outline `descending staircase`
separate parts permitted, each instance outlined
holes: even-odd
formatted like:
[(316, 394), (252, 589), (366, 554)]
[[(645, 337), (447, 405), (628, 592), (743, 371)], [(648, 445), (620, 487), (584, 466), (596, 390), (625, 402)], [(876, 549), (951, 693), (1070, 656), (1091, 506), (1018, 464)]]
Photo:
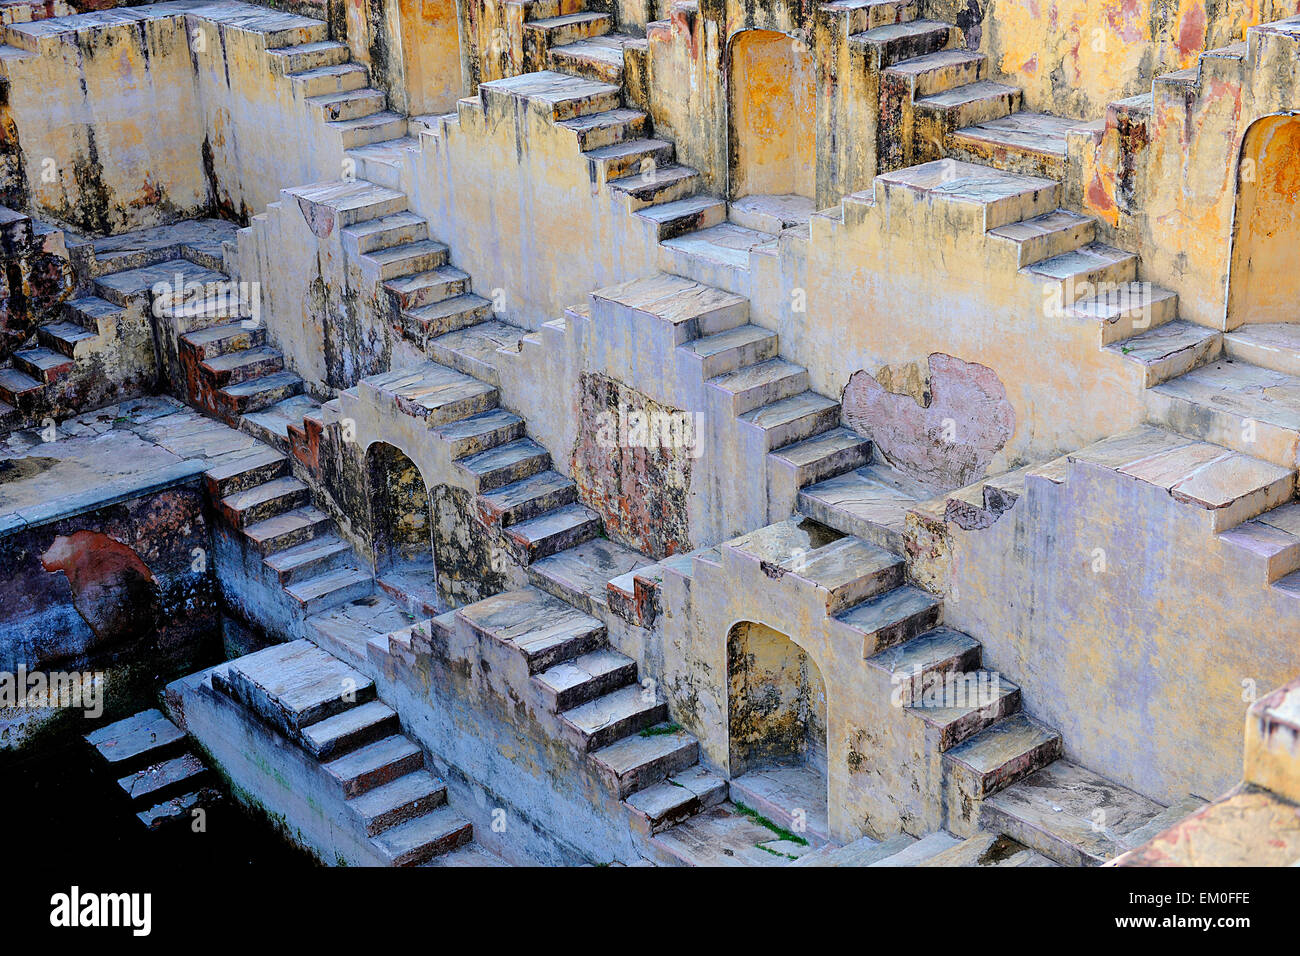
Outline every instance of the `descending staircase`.
[(210, 787), (211, 774), (189, 746), (186, 734), (156, 709), (150, 709), (96, 730), (84, 738), (98, 759), (114, 776), (119, 786), (137, 810), (136, 815), (149, 830), (156, 830), (173, 821), (184, 819), (194, 810), (211, 806), (219, 797), (219, 792)]
[(235, 660), (213, 671), (213, 685), (301, 748), (319, 765), (321, 776), (345, 802), (353, 826), (363, 831), (381, 859), (391, 866), (421, 865), (471, 842), (473, 826), (447, 803), (447, 786), (425, 769), (423, 750), (401, 732), (397, 714), (376, 697), (374, 682), (305, 639), (275, 646)]

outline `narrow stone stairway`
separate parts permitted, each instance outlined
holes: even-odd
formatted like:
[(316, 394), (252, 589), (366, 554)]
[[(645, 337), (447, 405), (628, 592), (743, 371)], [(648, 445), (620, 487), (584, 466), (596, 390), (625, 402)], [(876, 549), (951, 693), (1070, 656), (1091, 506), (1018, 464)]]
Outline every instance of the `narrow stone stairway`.
[(401, 732), (397, 714), (376, 697), (373, 681), (305, 639), (275, 646), (235, 660), (213, 671), (213, 685), (302, 749), (319, 764), (322, 779), (343, 798), (353, 825), (364, 832), (380, 858), (391, 866), (421, 865), (471, 842), (473, 835), (472, 825), (447, 803), (447, 787), (426, 770), (423, 750)]
[(84, 738), (99, 761), (111, 773), (133, 806), (141, 823), (150, 830), (157, 830), (171, 822), (186, 819), (195, 810), (212, 806), (220, 797), (208, 769), (190, 747), (186, 734), (156, 709), (150, 709), (98, 729)]

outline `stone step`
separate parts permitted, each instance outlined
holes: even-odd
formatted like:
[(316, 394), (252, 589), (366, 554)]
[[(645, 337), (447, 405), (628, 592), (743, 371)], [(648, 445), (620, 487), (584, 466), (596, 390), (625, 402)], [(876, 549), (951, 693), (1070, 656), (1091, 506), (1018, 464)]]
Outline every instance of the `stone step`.
[(1157, 836), (1164, 833), (1191, 815), (1207, 805), (1207, 800), (1190, 794), (1163, 809), (1146, 823), (1120, 836), (1119, 841), (1127, 851), (1141, 846)]
[(228, 413), (241, 415), (264, 409), (293, 396), (300, 395), (306, 385), (299, 376), (289, 371), (281, 371), (222, 388), (217, 394), (219, 403)]
[(813, 200), (796, 194), (777, 194), (740, 197), (728, 203), (728, 222), (772, 236), (778, 236), (787, 229), (807, 227), (813, 214), (817, 211)]
[(427, 220), (409, 210), (391, 215), (346, 227), (340, 233), (345, 251), (352, 255), (366, 255), (390, 248), (429, 240)]
[(847, 35), (862, 33), (880, 26), (911, 21), (918, 18), (920, 5), (919, 0), (833, 0), (833, 2), (821, 4), (820, 8), (828, 14), (844, 17)]
[(1010, 115), (977, 122), (959, 130), (951, 137), (950, 144), (955, 156), (977, 162), (983, 162), (1013, 172), (1062, 179), (1066, 173), (1067, 134), (1072, 130), (1096, 126), (1082, 121), (1033, 112), (1015, 112)]
[(790, 445), (836, 428), (840, 419), (840, 403), (824, 395), (808, 390), (788, 398), (761, 406), (740, 416), (739, 420), (747, 426), (758, 429), (762, 434), (764, 445), (768, 451)]
[(960, 839), (942, 830), (938, 830), (911, 842), (889, 855), (866, 865), (880, 867), (914, 867), (923, 865), (928, 861), (960, 844)]
[(449, 252), (447, 246), (440, 242), (425, 239), (398, 245), (384, 247), (359, 255), (358, 259), (365, 274), (383, 281), (426, 273), (447, 264)]
[(915, 843), (917, 839), (907, 834), (899, 834), (882, 841), (876, 841), (865, 837), (842, 846), (827, 845), (803, 856), (789, 865), (796, 867), (866, 867), (889, 858)]
[(120, 775), (127, 771), (159, 763), (180, 755), (187, 747), (187, 735), (156, 709), (149, 709), (91, 732), (83, 737), (110, 770)]
[(521, 438), (514, 441), (485, 450), (456, 460), (456, 467), (465, 472), (473, 486), (475, 493), (483, 493), (532, 476), (550, 468), (551, 460), (549, 452), (542, 446), (528, 438)]
[(603, 647), (569, 660), (561, 662), (536, 675), (533, 680), (551, 712), (556, 713), (570, 710), (636, 681), (637, 673), (636, 662), (610, 647)]
[(1021, 712), (995, 723), (945, 753), (943, 759), (944, 774), (951, 799), (960, 794), (961, 806), (976, 806), (987, 797), (1048, 765), (1062, 756), (1062, 741), (1059, 734)]
[(347, 801), (348, 808), (360, 821), (368, 836), (373, 837), (431, 812), (447, 803), (447, 789), (444, 783), (425, 770), (416, 770)]
[(494, 313), (491, 301), (475, 294), (465, 294), (402, 312), (403, 330), (415, 341), (427, 343), (443, 335), (491, 320)]
[(391, 866), (415, 866), (469, 843), (473, 837), (472, 825), (449, 806), (444, 806), (383, 832), (373, 840)]
[(288, 468), (288, 459), (276, 450), (265, 446), (256, 446), (249, 450), (218, 461), (204, 473), (205, 484), (211, 496), (218, 500), (265, 484), (283, 476)]
[(655, 205), (671, 203), (694, 196), (703, 182), (698, 170), (679, 164), (656, 169), (650, 177), (637, 174), (608, 182), (608, 186), (618, 195), (625, 196), (629, 211), (636, 212)]
[(327, 40), (284, 48), (265, 50), (274, 71), (281, 75), (299, 74), (311, 70), (343, 64), (349, 60), (350, 54), (347, 44)]
[(670, 731), (665, 726), (663, 733), (635, 734), (591, 753), (592, 762), (601, 780), (621, 799), (690, 767), (698, 761), (698, 740), (683, 730)]
[(807, 390), (808, 382), (808, 373), (805, 367), (777, 358), (745, 367), (710, 380), (707, 385), (724, 396), (725, 408), (732, 414), (738, 416), (762, 406), (790, 398)]
[(42, 346), (14, 351), (12, 356), (15, 369), (19, 370), (42, 384), (51, 384), (73, 369), (75, 362), (62, 353)]
[(407, 133), (407, 121), (405, 117), (397, 113), (385, 110), (358, 118), (329, 122), (327, 125), (338, 133), (343, 149), (347, 150), (378, 142), (400, 138)]
[[(532, 109), (549, 115), (553, 121), (558, 122), (617, 109), (622, 106), (622, 91), (620, 86), (540, 69), (534, 65), (534, 72), (480, 84), (479, 95), (485, 109), (505, 114), (525, 104)], [(526, 26), (525, 43), (530, 35), (536, 40), (549, 41), (545, 34), (535, 29), (529, 33)]]
[(200, 366), (215, 386), (219, 388), (252, 380), (282, 371), (284, 367), (283, 355), (276, 349), (263, 345), (236, 351), (227, 352), (203, 361)]
[(924, 679), (932, 674), (943, 675), (978, 670), (982, 657), (982, 647), (977, 641), (962, 632), (946, 627), (937, 627), (903, 642), (891, 645), (866, 659), (868, 664), (889, 674), (900, 704), (917, 697), (924, 691)]
[(62, 321), (44, 325), (37, 329), (38, 340), (42, 345), (74, 360), (86, 357), (94, 351), (99, 341), (99, 335), (74, 322)]
[(629, 140), (584, 152), (592, 183), (602, 183), (632, 174), (650, 176), (659, 168), (672, 165), (674, 154), (673, 144), (662, 140), (648, 139)]
[(374, 579), (369, 571), (346, 566), (327, 571), (315, 576), (296, 581), (283, 589), (294, 600), (304, 616), (309, 616), (338, 605), (371, 595), (374, 589)]
[(1224, 349), (1228, 358), (1292, 376), (1300, 377), (1300, 324), (1275, 323), (1271, 324), (1248, 324), (1240, 326), (1223, 336)]
[(423, 421), (428, 428), (435, 428), (486, 411), (496, 406), (499, 394), (495, 388), (438, 363), (429, 362), (415, 366), (362, 379), (358, 386), (358, 394), (371, 400), (382, 407), (391, 406), (401, 413)]
[(137, 812), (136, 816), (149, 832), (155, 832), (179, 821), (193, 821), (197, 809), (208, 808), (222, 802), (222, 793), (211, 787), (204, 787), (168, 799), (145, 810)]
[(1022, 90), (1018, 87), (987, 80), (982, 80), (917, 99), (914, 105), (916, 131), (934, 150), (929, 156), (942, 151), (949, 136), (958, 129), (1006, 116), (1017, 110), (1021, 104)]
[(459, 609), (456, 613), (457, 621), (471, 628), (475, 633), (517, 649), (527, 660), (530, 674), (536, 675), (563, 661), (578, 657), (605, 645), (606, 629), (601, 622), (537, 588), (529, 587), (502, 593)]
[(836, 615), (836, 620), (851, 628), (863, 637), (863, 659), (871, 658), (887, 648), (911, 639), (939, 624), (942, 617), (942, 602), (929, 592), (910, 586), (903, 586), (873, 597)]
[(360, 796), (410, 773), (423, 769), (423, 754), (419, 747), (404, 736), (396, 734), (366, 745), (322, 765), (325, 772), (341, 789), (345, 798), (351, 799)]
[(180, 337), (181, 347), (194, 354), (196, 360), (203, 361), (261, 346), (265, 342), (266, 330), (261, 327), (252, 328), (245, 325), (243, 321), (221, 323), (186, 333)]
[(1106, 862), (1130, 848), (1124, 837), (1156, 818), (1164, 808), (1144, 796), (1065, 760), (1059, 760), (986, 799), (982, 808), (981, 823), (992, 832), (1000, 832), (1065, 866), (1092, 866)]
[(883, 174), (875, 179), (876, 202), (891, 202), (894, 195), (906, 196), (906, 208), (912, 206), (917, 193), (935, 204), (944, 203), (953, 217), (961, 219), (965, 228), (984, 232), (1019, 221), (1048, 214), (1060, 206), (1061, 190), (1059, 181), (1008, 173), (988, 167), (945, 158)]
[(319, 111), (327, 122), (358, 119), (371, 116), (385, 109), (387, 105), (387, 95), (381, 91), (370, 87), (340, 92), (332, 92), (307, 98), (305, 102), (308, 106)]
[[(783, 537), (790, 522), (771, 526), (728, 543), (724, 547), (752, 553), (769, 566), (778, 567), (824, 591), (826, 612), (832, 615), (897, 587), (903, 583), (904, 563), (894, 554), (853, 536), (841, 536), (827, 544), (816, 546), (816, 541), (801, 533), (788, 538), (790, 550), (775, 543), (771, 547), (755, 541), (758, 536), (770, 530)], [(798, 526), (811, 524), (804, 519)], [(821, 533), (835, 533), (820, 528)]]
[(252, 524), (242, 530), (256, 551), (264, 557), (311, 540), (334, 530), (333, 521), (328, 515), (313, 506), (308, 505)]
[(836, 428), (809, 439), (781, 447), (769, 454), (778, 464), (788, 469), (793, 476), (794, 487), (801, 487), (830, 478), (869, 464), (873, 455), (873, 447), (871, 442), (847, 428)]
[(984, 54), (960, 49), (948, 49), (900, 61), (887, 68), (882, 82), (902, 89), (911, 98), (923, 98), (986, 79), (988, 71), (988, 59)]
[(119, 778), (117, 782), (133, 803), (153, 805), (193, 790), (204, 783), (209, 777), (208, 770), (197, 756), (189, 751), (178, 756), (149, 765)]
[(450, 447), (450, 456), (454, 459), (476, 454), (523, 437), (525, 429), (525, 422), (516, 415), (501, 408), (495, 408), (486, 412), (453, 422), (436, 429), (434, 433), (439, 439), (448, 443)]
[(303, 482), (291, 476), (282, 476), (262, 484), (225, 496), (219, 503), (219, 509), (223, 517), (233, 526), (241, 529), (308, 504), (312, 498), (310, 488)]
[(683, 352), (699, 364), (701, 380), (708, 380), (737, 371), (743, 367), (754, 365), (779, 357), (779, 338), (776, 333), (752, 324), (746, 324), (692, 340), (681, 346)]
[(407, 134), (393, 139), (380, 140), (346, 150), (347, 157), (355, 161), (358, 173), (368, 179), (395, 188), (401, 188), (402, 171), (408, 161), (421, 151), (419, 135), (410, 135), (418, 130), (417, 118), (408, 118)]
[(303, 727), (300, 733), (300, 738), (306, 750), (319, 761), (333, 760), (360, 747), (400, 733), (400, 724), (396, 712), (376, 698)]
[(362, 180), (335, 180), (291, 188), (288, 192), (303, 202), (330, 210), (335, 224), (341, 229), (360, 223), (389, 216), (406, 211), (408, 202), (405, 193)]
[(634, 213), (637, 217), (653, 224), (659, 241), (666, 240), (694, 232), (711, 228), (725, 221), (727, 217), (727, 204), (717, 197), (708, 195), (695, 195), (689, 197), (642, 207)]
[(527, 570), (528, 577), (533, 584), (586, 613), (599, 617), (608, 603), (608, 582), (629, 572), (649, 566), (652, 562), (643, 554), (605, 538), (595, 538), (571, 548), (536, 561)]
[(559, 126), (573, 131), (577, 137), (580, 150), (585, 151), (644, 136), (648, 128), (648, 116), (640, 110), (618, 108), (604, 112), (592, 114), (560, 122)]
[(554, 471), (549, 470), (509, 484), (477, 497), (478, 515), (488, 527), (506, 528), (576, 502), (578, 489), (572, 480)]
[(591, 314), (595, 321), (650, 322), (657, 332), (661, 326), (669, 331), (672, 345), (676, 346), (745, 324), (748, 317), (748, 301), (743, 297), (684, 277), (662, 273), (598, 290), (591, 294)]
[(305, 421), (320, 414), (321, 405), (307, 394), (296, 394), (268, 406), (262, 410), (248, 413), (239, 422), (239, 429), (272, 447), (284, 451), (291, 451), (291, 440), (295, 432), (300, 440), (305, 438)]
[(1020, 688), (997, 672), (983, 671), (952, 671), (939, 677), (920, 681), (913, 688), (907, 712), (923, 721), (933, 733), (938, 749), (945, 752), (1000, 720), (1017, 712), (1021, 705)]
[(204, 296), (197, 295), (200, 290), (206, 291), (209, 287), (225, 286), (230, 278), (224, 273), (199, 266), (185, 259), (173, 259), (158, 263), (124, 270), (96, 278), (93, 285), (96, 297), (123, 308), (138, 300), (154, 297), (158, 308), (164, 317), (193, 310), (203, 315)]
[(1300, 459), (1300, 378), (1244, 362), (1217, 360), (1157, 386), (1146, 392), (1147, 406), (1153, 420), (1196, 438), (1226, 447), (1289, 469), (1294, 469)]
[(1167, 491), (1177, 503), (1209, 512), (1211, 530), (1219, 534), (1291, 500), (1294, 492), (1294, 466), (1288, 468), (1153, 426), (1141, 426), (1072, 453), (1067, 459), (1097, 465)]
[(413, 310), (462, 296), (469, 292), (471, 283), (469, 275), (452, 266), (446, 265), (428, 271), (400, 277), (385, 282), (384, 287), (394, 298), (400, 309)]
[(1096, 235), (1096, 219), (1063, 209), (1058, 209), (1045, 214), (989, 230), (989, 236), (1009, 243), (1014, 250), (1017, 269), (1022, 269), (1044, 260), (1073, 251), (1093, 242)]
[(40, 381), (14, 368), (0, 368), (0, 399), (16, 407), (25, 407), (32, 400), (43, 392), (44, 386)]
[(327, 534), (267, 556), (263, 561), (276, 575), (281, 586), (287, 586), (335, 569), (351, 561), (355, 556), (351, 546), (336, 535)]
[(1209, 362), (1217, 361), (1223, 353), (1225, 336), (1219, 331), (1184, 320), (1175, 320), (1106, 347), (1107, 350), (1137, 364), (1142, 369), (1144, 387), (1150, 388), (1186, 373)]
[(510, 355), (518, 355), (523, 349), (523, 342), (533, 334), (526, 329), (490, 318), (427, 340), (424, 352), (435, 360), (492, 384), (499, 385), (498, 365)]
[(566, 45), (582, 40), (605, 35), (613, 28), (613, 18), (607, 13), (579, 12), (525, 22), (524, 27), (524, 47), (526, 67), (534, 70), (541, 69), (547, 60), (547, 52), (552, 48)]
[[(1040, 261), (1022, 270), (1022, 274), (1041, 282), (1053, 291), (1053, 296), (1047, 302), (1058, 307), (1061, 313), (1080, 299), (1094, 297), (1098, 289), (1103, 289), (1102, 293), (1121, 296), (1129, 294), (1127, 290), (1134, 289), (1137, 275), (1137, 257), (1133, 254), (1096, 241), (1072, 251)], [(1133, 291), (1132, 295), (1141, 296), (1141, 291)]]
[(1102, 345), (1108, 345), (1127, 340), (1143, 332), (1160, 327), (1176, 319), (1178, 312), (1177, 294), (1169, 290), (1153, 286), (1149, 283), (1140, 282), (1092, 295), (1087, 295), (1066, 308), (1066, 317), (1100, 324)]
[(1279, 582), (1300, 569), (1300, 503), (1293, 501), (1262, 513), (1259, 517), (1238, 525), (1219, 536), (1219, 541), (1238, 550), (1234, 561), (1242, 571), (1272, 583)]
[(728, 785), (725, 779), (697, 765), (629, 795), (624, 804), (651, 834), (657, 833), (703, 811), (720, 804), (728, 798)]
[(924, 867), (974, 867), (979, 866), (1002, 867), (1034, 867), (1055, 866), (1050, 860), (1008, 836), (991, 832), (980, 832), (970, 837), (916, 865)]
[(803, 488), (798, 495), (798, 506), (801, 512), (818, 521), (843, 533), (855, 535), (896, 553), (902, 553), (905, 547), (904, 534), (906, 513), (919, 501), (930, 497), (928, 492), (887, 464), (872, 464)]
[(743, 226), (731, 220), (717, 225), (661, 241), (661, 248), (671, 253), (672, 269), (693, 275), (702, 269), (712, 274), (719, 270), (729, 270), (733, 276), (748, 275), (751, 253), (760, 248), (775, 252), (778, 239), (772, 234)]
[(562, 713), (559, 718), (566, 734), (580, 751), (596, 750), (667, 720), (668, 715), (667, 702), (655, 691), (648, 692), (638, 684), (630, 684), (584, 703)]
[(72, 299), (64, 303), (62, 314), (66, 320), (80, 326), (88, 331), (98, 333), (106, 326), (114, 323), (121, 318), (125, 311), (122, 305), (96, 296), (85, 296)]
[(212, 675), (214, 685), (291, 739), (299, 740), (303, 728), (372, 700), (376, 694), (373, 681), (309, 641), (301, 639), (272, 646), (236, 659)]
[(574, 503), (544, 513), (534, 518), (516, 523), (504, 529), (507, 546), (519, 561), (525, 565), (592, 540), (601, 534), (602, 524), (599, 514), (579, 503)]
[(317, 67), (288, 75), (290, 82), (303, 98), (308, 98), (357, 90), (369, 85), (369, 69), (360, 63), (342, 62)]
[(850, 45), (863, 51), (868, 70), (881, 71), (899, 62), (933, 53), (946, 48), (950, 45), (954, 28), (950, 24), (926, 20), (913, 20), (906, 22), (879, 26), (864, 32), (853, 34), (849, 37)]

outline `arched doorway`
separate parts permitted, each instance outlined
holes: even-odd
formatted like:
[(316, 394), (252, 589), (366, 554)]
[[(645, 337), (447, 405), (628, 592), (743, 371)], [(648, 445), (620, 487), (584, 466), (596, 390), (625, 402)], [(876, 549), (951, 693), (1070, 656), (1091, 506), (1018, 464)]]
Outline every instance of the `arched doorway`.
[(743, 210), (754, 209), (787, 222), (805, 221), (813, 210), (816, 181), (816, 62), (811, 50), (801, 40), (775, 31), (747, 30), (735, 35), (731, 41), (728, 76), (730, 156), (728, 199)]
[(727, 637), (729, 744), (733, 799), (752, 805), (759, 812), (796, 833), (819, 839), (827, 838), (827, 703), (824, 681), (813, 659), (786, 635), (759, 622), (741, 622), (733, 626)]
[(1300, 299), (1300, 114), (1280, 114), (1261, 118), (1251, 126), (1244, 137), (1238, 175), (1226, 325), (1229, 330), (1245, 324), (1298, 323), (1297, 303)]
[(376, 576), (387, 592), (404, 596), (414, 605), (437, 607), (432, 511), (429, 494), (421, 472), (411, 459), (396, 447), (383, 442), (376, 442), (367, 449), (367, 471), (371, 524), (371, 539)]

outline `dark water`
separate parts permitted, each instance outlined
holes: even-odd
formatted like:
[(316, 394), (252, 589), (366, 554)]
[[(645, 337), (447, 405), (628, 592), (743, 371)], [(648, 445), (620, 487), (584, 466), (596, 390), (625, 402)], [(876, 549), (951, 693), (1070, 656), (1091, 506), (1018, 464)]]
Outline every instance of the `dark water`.
[[(7, 855), (16, 850), (30, 861), (75, 872), (79, 863), (94, 868), (109, 860), (129, 861), (134, 866), (200, 867), (212, 871), (244, 868), (301, 869), (316, 866), (314, 859), (284, 839), (268, 821), (244, 809), (226, 793), (206, 811), (206, 832), (193, 832), (190, 818), (170, 822), (158, 831), (149, 832), (134, 814), (144, 807), (132, 807), (107, 770), (95, 766), (88, 748), (72, 745), (53, 753), (0, 766), (0, 825), (6, 835)], [(213, 776), (210, 785), (221, 790), (219, 779)]]

